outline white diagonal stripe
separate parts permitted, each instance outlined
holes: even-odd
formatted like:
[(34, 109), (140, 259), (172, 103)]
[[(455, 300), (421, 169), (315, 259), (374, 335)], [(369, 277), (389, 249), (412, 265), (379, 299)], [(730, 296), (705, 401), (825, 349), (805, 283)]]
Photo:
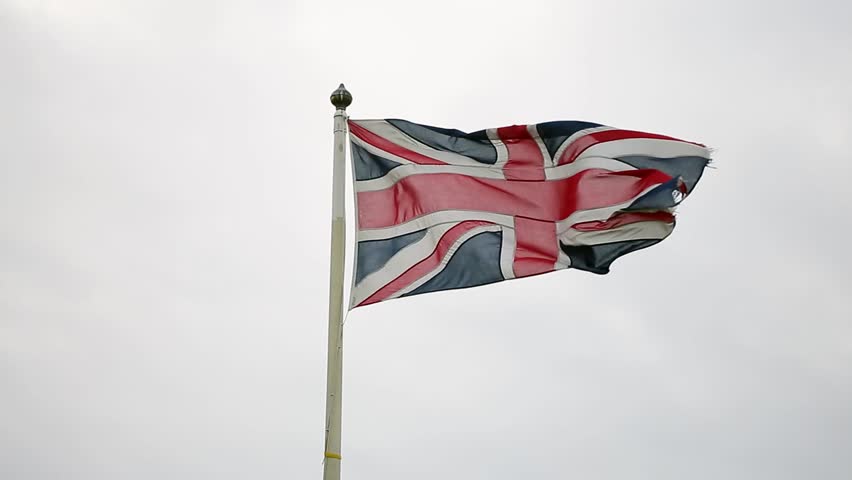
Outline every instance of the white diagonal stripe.
[(469, 157), (445, 150), (436, 149), (418, 141), (384, 120), (349, 120), (353, 123), (399, 146), (423, 155), (446, 163), (455, 165), (482, 166), (486, 165)]
[(428, 257), (433, 253), (439, 242), (446, 232), (456, 225), (456, 223), (447, 223), (434, 226), (427, 231), (423, 238), (416, 242), (403, 248), (392, 257), (388, 261), (382, 268), (368, 275), (355, 285), (352, 292), (353, 305), (358, 305), (381, 288), (401, 275), (414, 265)]
[(443, 271), (455, 253), (461, 246), (465, 242), (474, 236), (484, 232), (495, 231), (499, 231), (501, 226), (495, 225), (484, 226), (476, 227), (466, 232), (456, 240), (446, 253), (437, 267), (428, 273), (418, 278), (412, 283), (389, 296), (388, 299), (397, 298), (416, 289)]
[[(413, 164), (410, 160), (406, 159), (385, 151), (366, 142), (353, 134), (350, 137), (351, 141), (374, 155), (405, 165), (406, 164)], [(353, 160), (354, 162), (354, 155)]]
[(574, 142), (581, 137), (591, 134), (604, 131), (613, 130), (613, 127), (603, 126), (584, 129), (576, 132), (567, 138), (558, 148), (553, 158), (554, 164), (558, 163), (565, 150)]

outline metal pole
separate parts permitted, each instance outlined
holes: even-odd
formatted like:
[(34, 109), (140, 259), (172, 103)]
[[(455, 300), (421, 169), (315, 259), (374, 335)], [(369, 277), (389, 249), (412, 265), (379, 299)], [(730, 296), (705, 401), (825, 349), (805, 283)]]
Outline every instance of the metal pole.
[(332, 198), (332, 209), (329, 304), (326, 415), (326, 424), (323, 480), (339, 480), (341, 467), (341, 432), (342, 358), (343, 336), (342, 328), (343, 310), (343, 289), (345, 234), (345, 212), (344, 193), (345, 189), (346, 115), (345, 108), (352, 103), (352, 97), (342, 84), (331, 94), (331, 102), (336, 108), (334, 119), (333, 187)]

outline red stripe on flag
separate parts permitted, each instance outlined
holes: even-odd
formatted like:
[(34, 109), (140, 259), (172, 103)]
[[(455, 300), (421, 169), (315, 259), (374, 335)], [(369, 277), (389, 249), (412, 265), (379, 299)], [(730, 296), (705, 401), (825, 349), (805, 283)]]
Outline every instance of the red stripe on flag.
[(420, 165), (446, 165), (447, 163), (410, 150), (394, 143), (362, 127), (353, 121), (349, 121), (349, 128), (351, 133), (363, 141), (377, 148)]
[(575, 161), (580, 154), (587, 149), (596, 144), (619, 140), (632, 139), (652, 139), (669, 140), (692, 144), (704, 147), (704, 145), (692, 142), (688, 142), (672, 137), (650, 133), (626, 130), (616, 130), (618, 129), (596, 132), (587, 134), (576, 139), (565, 149), (557, 160), (557, 165), (567, 164)]
[(384, 286), (357, 306), (367, 305), (382, 301), (406, 287), (438, 267), (454, 243), (466, 233), (474, 228), (491, 224), (487, 222), (475, 221), (465, 221), (449, 229), (441, 238), (430, 256), (411, 267), (401, 275)]
[(660, 221), (668, 223), (674, 222), (675, 218), (671, 213), (665, 212), (632, 212), (617, 214), (605, 221), (595, 221), (578, 223), (571, 226), (574, 230), (587, 232), (607, 230), (629, 224), (648, 221)]
[(558, 248), (555, 223), (535, 220), (521, 217), (516, 217), (514, 222), (515, 228), (516, 246), (513, 266), (513, 270), (516, 277), (523, 277), (553, 271), (558, 257)]
[(358, 215), (360, 229), (382, 228), (400, 224), (422, 215), (445, 210), (469, 210), (519, 216), (547, 221), (561, 221), (576, 211), (604, 207), (626, 202), (651, 187), (669, 181), (671, 177), (657, 170), (636, 170), (616, 172), (600, 169), (588, 169), (566, 179), (547, 181), (511, 181), (481, 178), (458, 174), (447, 173), (410, 176), (402, 179), (391, 187), (379, 191), (358, 192)]
[(503, 168), (505, 177), (510, 180), (545, 180), (544, 160), (539, 146), (529, 133), (526, 126), (520, 125), (498, 128), (497, 134), (507, 149), (508, 159)]

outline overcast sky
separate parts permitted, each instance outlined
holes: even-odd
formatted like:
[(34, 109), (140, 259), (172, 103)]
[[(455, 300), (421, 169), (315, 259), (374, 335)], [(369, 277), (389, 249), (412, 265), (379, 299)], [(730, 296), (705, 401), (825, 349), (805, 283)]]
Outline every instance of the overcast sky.
[(479, 1), (322, 1), (0, 0), (0, 478), (12, 480), (217, 479), (319, 479), (322, 470), (332, 138), (331, 91), (344, 81), (356, 98), (349, 111), (354, 118), (396, 117), (465, 131), (571, 118), (678, 136), (714, 147), (715, 164), (681, 208), (675, 233), (661, 244), (618, 260), (607, 277), (571, 270), (479, 288), (418, 296), (354, 310), (346, 322), (343, 448), (345, 479), (395, 480), (568, 478), (681, 480), (848, 479), (852, 473), (852, 199), (847, 182), (852, 173), (852, 3), (845, 1)]

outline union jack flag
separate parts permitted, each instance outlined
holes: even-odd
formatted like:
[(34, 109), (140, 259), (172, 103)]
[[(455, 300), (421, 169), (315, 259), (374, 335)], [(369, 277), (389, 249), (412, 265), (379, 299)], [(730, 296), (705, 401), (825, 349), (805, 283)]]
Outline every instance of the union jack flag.
[(605, 274), (616, 258), (660, 242), (672, 232), (675, 224), (674, 207), (695, 187), (711, 157), (706, 146), (656, 134), (617, 129), (583, 121), (563, 121), (489, 129), (470, 133), (422, 125), (403, 120), (349, 120), (357, 216), (357, 238), (351, 306), (356, 307), (396, 298), (429, 292), (475, 286), (569, 268)]

